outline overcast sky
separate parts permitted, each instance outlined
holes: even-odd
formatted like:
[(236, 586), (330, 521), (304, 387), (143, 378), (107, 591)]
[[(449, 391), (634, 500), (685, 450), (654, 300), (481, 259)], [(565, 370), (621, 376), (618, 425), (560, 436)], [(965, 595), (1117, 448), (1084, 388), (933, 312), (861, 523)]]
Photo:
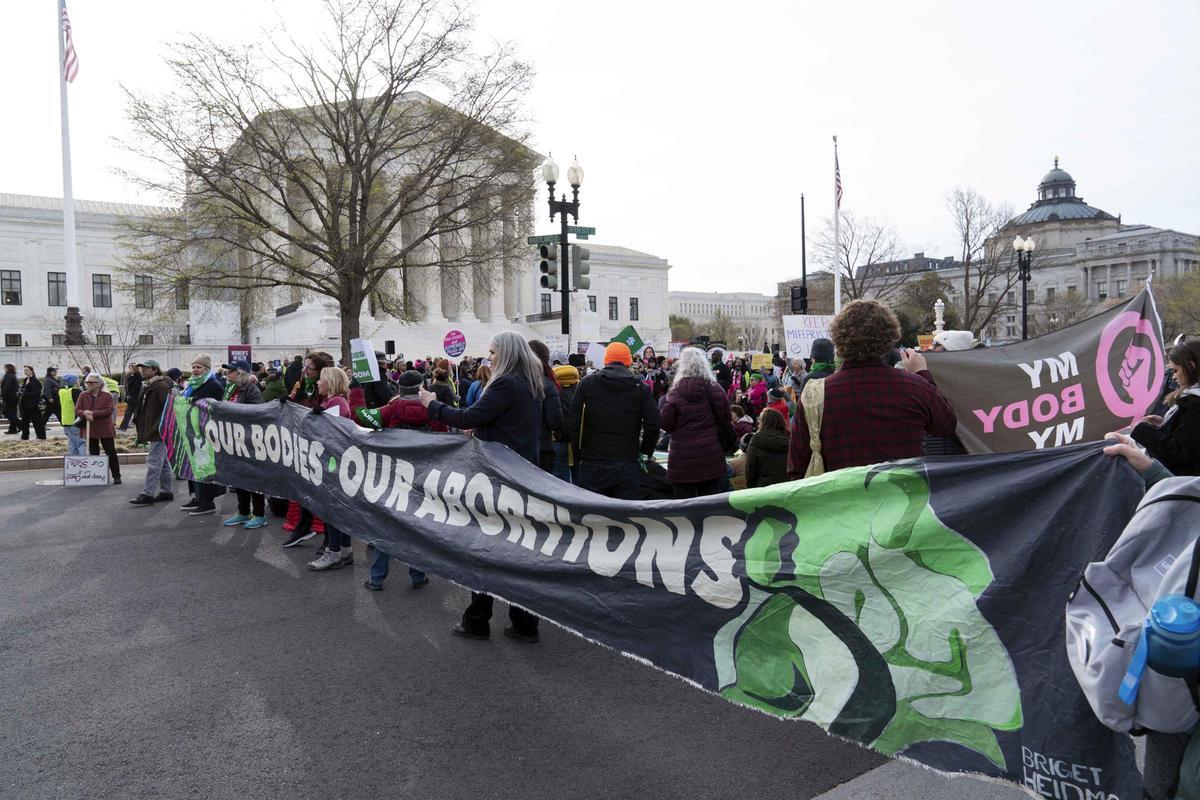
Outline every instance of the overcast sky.
[[(1022, 211), (1034, 199), (1036, 184), (1058, 154), (1087, 202), (1133, 222), (1200, 232), (1200, 2), (1084, 2), (742, 2), (480, 0), (477, 4), (479, 38), (514, 42), (538, 72), (528, 103), (538, 150), (552, 152), (563, 168), (576, 152), (585, 171), (580, 223), (598, 228), (597, 242), (643, 250), (670, 260), (672, 290), (768, 292), (800, 270), (800, 192), (806, 195), (810, 249), (832, 206), (832, 134), (839, 136), (846, 209), (891, 221), (908, 250), (955, 256), (954, 232), (943, 201), (947, 189), (963, 184)], [(123, 157), (112, 140), (126, 132), (119, 83), (147, 90), (161, 85), (167, 41), (193, 29), (234, 40), (262, 27), (278, 12), (270, 0), (208, 0), (203, 3), (69, 0), (81, 72), (70, 90), (75, 197), (152, 203), (112, 173)], [(61, 196), (55, 0), (6, 2), (0, 46), (7, 123), (0, 127), (0, 191)], [(317, 3), (290, 0), (279, 5), (301, 31)], [(541, 194), (538, 203), (539, 232), (551, 232)]]

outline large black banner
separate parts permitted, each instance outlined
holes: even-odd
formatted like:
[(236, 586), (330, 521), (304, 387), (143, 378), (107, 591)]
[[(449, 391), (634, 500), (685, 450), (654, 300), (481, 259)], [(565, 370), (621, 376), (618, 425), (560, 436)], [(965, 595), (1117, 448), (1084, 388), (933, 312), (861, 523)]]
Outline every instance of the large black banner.
[(346, 420), (278, 403), (254, 406), (179, 400), (173, 417), (175, 457), (187, 460), (199, 479), (295, 499), (346, 531), (411, 564), (469, 588), (493, 593), (597, 642), (642, 659), (723, 697), (779, 716), (807, 720), (885, 754), (909, 758), (944, 772), (976, 772), (1021, 783), (1048, 798), (1140, 798), (1131, 742), (1096, 722), (1069, 669), (1064, 638), (1064, 604), (1084, 566), (1107, 552), (1143, 493), (1142, 481), (1124, 461), (1103, 456), (1095, 444), (1003, 455), (914, 461), (843, 470), (803, 481), (687, 501), (637, 503), (603, 498), (557, 480), (507, 449), (461, 436), (394, 430), (371, 433)]

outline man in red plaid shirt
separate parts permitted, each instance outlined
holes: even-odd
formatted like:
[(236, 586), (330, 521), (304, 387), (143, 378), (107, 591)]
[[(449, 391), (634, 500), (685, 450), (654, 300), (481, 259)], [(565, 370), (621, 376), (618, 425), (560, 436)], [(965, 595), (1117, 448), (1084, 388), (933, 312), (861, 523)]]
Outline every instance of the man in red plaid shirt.
[[(953, 436), (957, 423), (955, 414), (929, 374), (924, 356), (912, 350), (902, 350), (903, 371), (888, 366), (884, 360), (900, 337), (900, 325), (893, 311), (873, 300), (857, 300), (848, 304), (831, 324), (830, 332), (838, 356), (843, 359), (840, 369), (825, 380), (825, 398), (820, 440), (825, 471), (923, 456), (924, 435)], [(798, 408), (791, 433), (788, 472), (791, 479), (803, 479), (811, 458), (810, 434), (803, 408)]]

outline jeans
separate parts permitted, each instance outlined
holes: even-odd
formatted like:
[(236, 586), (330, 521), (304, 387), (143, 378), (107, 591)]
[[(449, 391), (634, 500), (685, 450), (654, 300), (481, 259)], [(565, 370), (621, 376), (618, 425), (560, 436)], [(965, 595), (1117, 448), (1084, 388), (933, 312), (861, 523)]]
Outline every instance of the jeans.
[[(376, 546), (369, 572), (369, 579), (372, 584), (382, 585), (389, 573), (389, 562), (391, 557)], [(424, 572), (410, 565), (408, 570), (411, 583), (416, 585), (424, 582), (427, 578)]]
[(94, 438), (88, 440), (88, 446), (90, 455), (99, 455), (102, 445), (106, 455), (108, 456), (110, 472), (114, 479), (120, 479), (120, 469), (118, 456), (116, 451), (114, 439), (110, 437), (100, 439)]
[(82, 433), (78, 428), (73, 425), (67, 425), (65, 430), (68, 441), (68, 455), (77, 456), (87, 454), (87, 444), (83, 438)]
[(569, 465), (568, 444), (565, 442), (554, 442), (553, 444), (555, 459), (552, 474), (561, 480), (568, 482), (574, 482), (573, 479), (572, 471)]
[(236, 489), (238, 514), (245, 516), (261, 517), (265, 516), (265, 496), (260, 493), (256, 493), (240, 489)]
[(331, 551), (338, 552), (344, 547), (349, 548), (352, 544), (350, 536), (334, 526), (327, 520), (325, 520), (326, 548)]
[(143, 492), (152, 498), (161, 492), (173, 493), (173, 485), (174, 477), (168, 457), (165, 443), (161, 441), (150, 442), (146, 460), (146, 471)]
[(639, 463), (591, 459), (585, 459), (577, 466), (576, 483), (582, 488), (614, 499), (635, 500), (640, 499), (640, 468)]

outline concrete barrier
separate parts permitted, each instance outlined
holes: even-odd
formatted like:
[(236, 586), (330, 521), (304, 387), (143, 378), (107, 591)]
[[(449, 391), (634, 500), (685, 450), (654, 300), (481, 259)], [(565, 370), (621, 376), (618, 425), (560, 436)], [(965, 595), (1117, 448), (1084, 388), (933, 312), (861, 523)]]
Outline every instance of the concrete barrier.
[[(48, 469), (62, 469), (64, 456), (50, 456), (0, 459), (0, 472)], [(118, 454), (118, 460), (121, 465), (140, 465), (145, 463), (147, 453), (126, 453)]]

